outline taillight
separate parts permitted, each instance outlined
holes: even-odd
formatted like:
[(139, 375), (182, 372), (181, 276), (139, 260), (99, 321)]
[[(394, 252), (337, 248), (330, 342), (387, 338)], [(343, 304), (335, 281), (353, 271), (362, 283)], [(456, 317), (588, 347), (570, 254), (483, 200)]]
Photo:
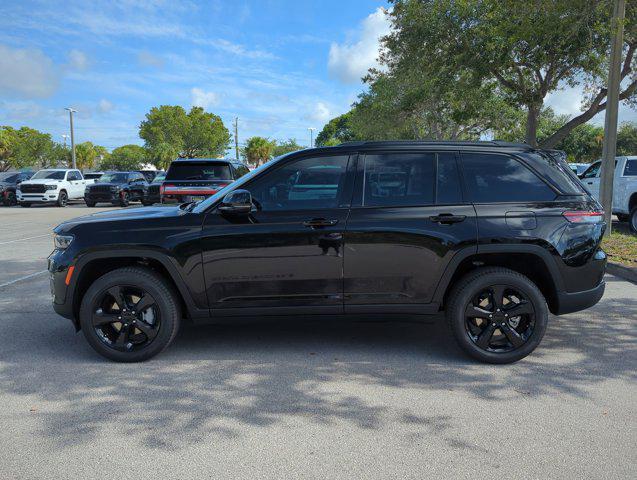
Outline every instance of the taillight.
[(563, 212), (563, 216), (571, 223), (598, 223), (604, 220), (604, 211), (567, 211)]

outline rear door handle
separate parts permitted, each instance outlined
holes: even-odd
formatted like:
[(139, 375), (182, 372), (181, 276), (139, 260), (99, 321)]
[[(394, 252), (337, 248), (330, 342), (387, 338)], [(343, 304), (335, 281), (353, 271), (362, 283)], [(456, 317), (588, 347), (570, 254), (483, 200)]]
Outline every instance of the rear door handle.
[(429, 217), (431, 221), (441, 224), (449, 224), (458, 223), (464, 221), (466, 217), (465, 215), (455, 215), (448, 213), (445, 213)]
[(304, 222), (303, 221), (303, 225), (310, 228), (318, 228), (336, 225), (339, 221), (335, 219), (330, 220), (322, 218), (315, 218)]

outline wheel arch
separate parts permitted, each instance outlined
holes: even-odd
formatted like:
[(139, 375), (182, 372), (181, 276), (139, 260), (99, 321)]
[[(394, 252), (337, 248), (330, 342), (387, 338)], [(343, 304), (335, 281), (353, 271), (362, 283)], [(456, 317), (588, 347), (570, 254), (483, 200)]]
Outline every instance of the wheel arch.
[(556, 312), (558, 308), (558, 292), (563, 291), (563, 286), (560, 273), (550, 253), (545, 249), (536, 245), (485, 245), (478, 248), (470, 247), (463, 249), (455, 255), (445, 271), (435, 291), (433, 301), (438, 303), (445, 308), (447, 303), (449, 293), (457, 281), (469, 272), (478, 268), (487, 267), (504, 267), (525, 275), (536, 284), (544, 296), (551, 312)]
[(628, 212), (630, 213), (633, 209), (637, 207), (637, 192), (632, 193), (632, 194), (629, 199), (628, 206)]

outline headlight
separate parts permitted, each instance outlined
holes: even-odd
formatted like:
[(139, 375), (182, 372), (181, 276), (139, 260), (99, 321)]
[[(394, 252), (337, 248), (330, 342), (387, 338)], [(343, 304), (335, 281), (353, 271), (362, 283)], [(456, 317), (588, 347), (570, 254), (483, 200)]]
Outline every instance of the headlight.
[(72, 235), (61, 235), (55, 234), (54, 237), (54, 247), (57, 249), (63, 250), (69, 247), (72, 242), (74, 238)]
[(112, 186), (110, 187), (111, 191), (116, 192), (119, 190), (119, 186)]
[(4, 186), (0, 185), (0, 192), (3, 192), (4, 190)]
[(57, 190), (58, 186), (57, 184), (48, 184), (44, 186), (47, 191), (50, 190)]

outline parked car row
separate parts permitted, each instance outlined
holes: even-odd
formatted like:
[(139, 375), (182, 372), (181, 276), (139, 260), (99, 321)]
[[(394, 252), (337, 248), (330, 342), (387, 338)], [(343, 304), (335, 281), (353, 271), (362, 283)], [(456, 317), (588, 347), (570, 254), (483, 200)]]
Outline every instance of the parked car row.
[(64, 207), (71, 201), (83, 200), (87, 206), (92, 207), (100, 203), (107, 203), (120, 206), (127, 206), (132, 202), (139, 202), (145, 205), (160, 203), (181, 203), (203, 200), (250, 171), (243, 163), (234, 160), (218, 159), (181, 159), (173, 161), (167, 172), (146, 170), (125, 172), (119, 171), (93, 172), (83, 173), (79, 170), (58, 168), (43, 169), (36, 172), (8, 172), (0, 173), (0, 195), (3, 204), (7, 206), (19, 205), (29, 207), (34, 204), (46, 204)]

